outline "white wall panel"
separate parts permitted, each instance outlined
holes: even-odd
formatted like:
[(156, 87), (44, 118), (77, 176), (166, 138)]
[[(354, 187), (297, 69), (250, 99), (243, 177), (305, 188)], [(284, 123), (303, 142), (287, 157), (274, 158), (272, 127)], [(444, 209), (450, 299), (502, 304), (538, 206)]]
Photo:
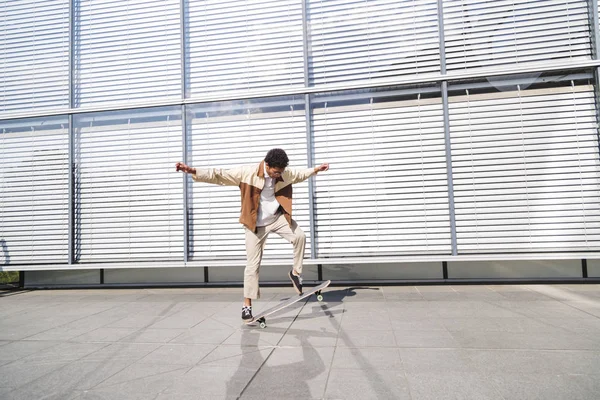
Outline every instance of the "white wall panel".
[(552, 60), (587, 60), (591, 59), (590, 34), (586, 0), (566, 0), (562, 1), (548, 0), (508, 0), (492, 1), (470, 0), (444, 0), (444, 17), (445, 41), (448, 71), (473, 68), (517, 65), (521, 66), (534, 63), (544, 64)]
[[(304, 103), (302, 97), (246, 102), (237, 102), (192, 106), (188, 120), (190, 124), (190, 155), (188, 164), (198, 168), (229, 168), (247, 164), (258, 165), (272, 147), (285, 149), (290, 161), (289, 167), (304, 168), (308, 167)], [(208, 259), (246, 259), (244, 227), (238, 222), (241, 204), (239, 187), (223, 186), (193, 182), (189, 178), (189, 199), (190, 253), (193, 260)], [(310, 232), (308, 194), (308, 181), (293, 186), (293, 217), (307, 235), (306, 257), (310, 257)], [(287, 242), (274, 234), (269, 237), (265, 249), (264, 258), (292, 259), (292, 246)]]
[(183, 259), (183, 209), (181, 197), (183, 190), (181, 176), (175, 172), (175, 164), (182, 159), (182, 128), (179, 108), (168, 108), (79, 115), (75, 116), (76, 202), (75, 224), (76, 228), (76, 259), (81, 262)]
[(82, 0), (77, 2), (76, 12), (77, 18), (75, 52), (75, 75), (76, 83), (75, 100), (76, 106), (104, 105), (119, 103), (131, 104), (140, 101), (177, 99), (181, 98), (180, 0), (106, 0), (102, 1)]
[(417, 93), (407, 99), (391, 101), (364, 98), (354, 104), (318, 103), (314, 105), (314, 145), (316, 162), (331, 162), (331, 170), (317, 176), (315, 196), (319, 257), (363, 255), (410, 254), (434, 253), (439, 254), (450, 253), (450, 231), (442, 107), (440, 98), (421, 99)]
[(346, 82), (376, 81), (383, 78), (408, 75), (438, 74), (440, 69), (439, 52), (439, 38), (437, 24), (437, 0), (350, 0), (334, 0), (330, 1), (316, 0), (308, 0), (309, 14), (309, 76), (311, 85)]
[(600, 168), (593, 88), (588, 85), (522, 90), (450, 97), (450, 117), (458, 245), (459, 254), (489, 252), (585, 251), (600, 249)]
[(236, 0), (224, 2), (215, 0), (190, 0), (189, 5), (189, 43), (188, 60), (189, 70), (188, 83), (191, 96), (218, 91), (244, 91), (277, 87), (300, 87), (304, 86), (303, 52), (302, 0), (281, 0), (266, 2), (258, 0)]
[(0, 72), (0, 112), (29, 111), (40, 111), (51, 108), (68, 108), (69, 104), (69, 0), (37, 0), (35, 1), (0, 1), (0, 19), (2, 23), (0, 41), (0, 53), (2, 57)]
[(47, 118), (0, 121), (0, 152), (1, 156), (0, 171), (0, 265), (48, 263), (68, 263), (68, 202), (69, 198), (68, 181), (69, 174), (68, 161), (68, 121), (66, 117), (51, 117)]

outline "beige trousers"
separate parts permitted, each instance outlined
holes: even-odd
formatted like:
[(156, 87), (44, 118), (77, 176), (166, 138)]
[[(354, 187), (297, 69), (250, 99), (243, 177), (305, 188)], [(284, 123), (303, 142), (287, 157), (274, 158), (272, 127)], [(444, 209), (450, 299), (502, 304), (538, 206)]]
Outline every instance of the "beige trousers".
[(244, 298), (257, 299), (260, 297), (259, 279), (259, 271), (264, 249), (268, 235), (271, 233), (275, 233), (282, 237), (293, 245), (294, 253), (294, 261), (293, 268), (297, 274), (302, 274), (303, 260), (305, 251), (306, 235), (293, 219), (290, 227), (284, 216), (282, 214), (276, 221), (269, 225), (262, 227), (258, 227), (256, 233), (245, 228), (245, 239), (247, 258), (247, 262), (244, 274)]

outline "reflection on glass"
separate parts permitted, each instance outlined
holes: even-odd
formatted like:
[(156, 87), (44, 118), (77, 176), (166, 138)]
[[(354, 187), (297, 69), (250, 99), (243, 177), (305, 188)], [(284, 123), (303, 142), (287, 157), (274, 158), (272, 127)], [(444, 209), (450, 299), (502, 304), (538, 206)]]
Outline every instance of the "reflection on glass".
[(182, 160), (182, 127), (179, 107), (171, 107), (113, 112), (83, 114), (74, 116), (75, 136), (74, 140), (76, 213), (75, 218), (76, 240), (75, 257), (77, 261), (113, 261), (136, 260), (181, 259), (183, 254), (182, 204), (181, 200), (182, 184), (180, 175), (175, 172), (175, 163)]
[(68, 130), (68, 117), (47, 117), (26, 119), (0, 121), (0, 152), (2, 159), (0, 166), (0, 214), (0, 264), (51, 263), (66, 263), (68, 259), (68, 201), (69, 197)]

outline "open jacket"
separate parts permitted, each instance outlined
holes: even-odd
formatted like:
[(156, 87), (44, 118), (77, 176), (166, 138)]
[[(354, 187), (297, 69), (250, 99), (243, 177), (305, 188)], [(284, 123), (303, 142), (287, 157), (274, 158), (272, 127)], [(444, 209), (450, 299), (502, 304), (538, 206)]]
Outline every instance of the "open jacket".
[[(260, 196), (265, 184), (264, 167), (264, 160), (259, 164), (242, 166), (230, 169), (209, 168), (205, 169), (196, 168), (196, 173), (192, 175), (193, 181), (240, 187), (241, 195), (241, 213), (239, 222), (255, 233), (260, 201)], [(285, 168), (283, 175), (275, 180), (275, 196), (286, 219), (291, 226), (292, 220), (292, 185), (303, 181), (315, 174), (314, 168), (301, 169)]]

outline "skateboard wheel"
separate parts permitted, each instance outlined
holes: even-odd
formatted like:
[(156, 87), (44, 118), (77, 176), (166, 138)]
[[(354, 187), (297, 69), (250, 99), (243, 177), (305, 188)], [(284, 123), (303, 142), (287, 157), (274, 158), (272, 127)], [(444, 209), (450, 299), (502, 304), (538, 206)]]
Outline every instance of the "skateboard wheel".
[(263, 318), (262, 318), (258, 320), (260, 328), (262, 329), (266, 328), (267, 324), (266, 326), (266, 320)]
[(320, 294), (317, 295), (317, 300), (320, 302), (324, 301), (323, 300), (323, 296)]

